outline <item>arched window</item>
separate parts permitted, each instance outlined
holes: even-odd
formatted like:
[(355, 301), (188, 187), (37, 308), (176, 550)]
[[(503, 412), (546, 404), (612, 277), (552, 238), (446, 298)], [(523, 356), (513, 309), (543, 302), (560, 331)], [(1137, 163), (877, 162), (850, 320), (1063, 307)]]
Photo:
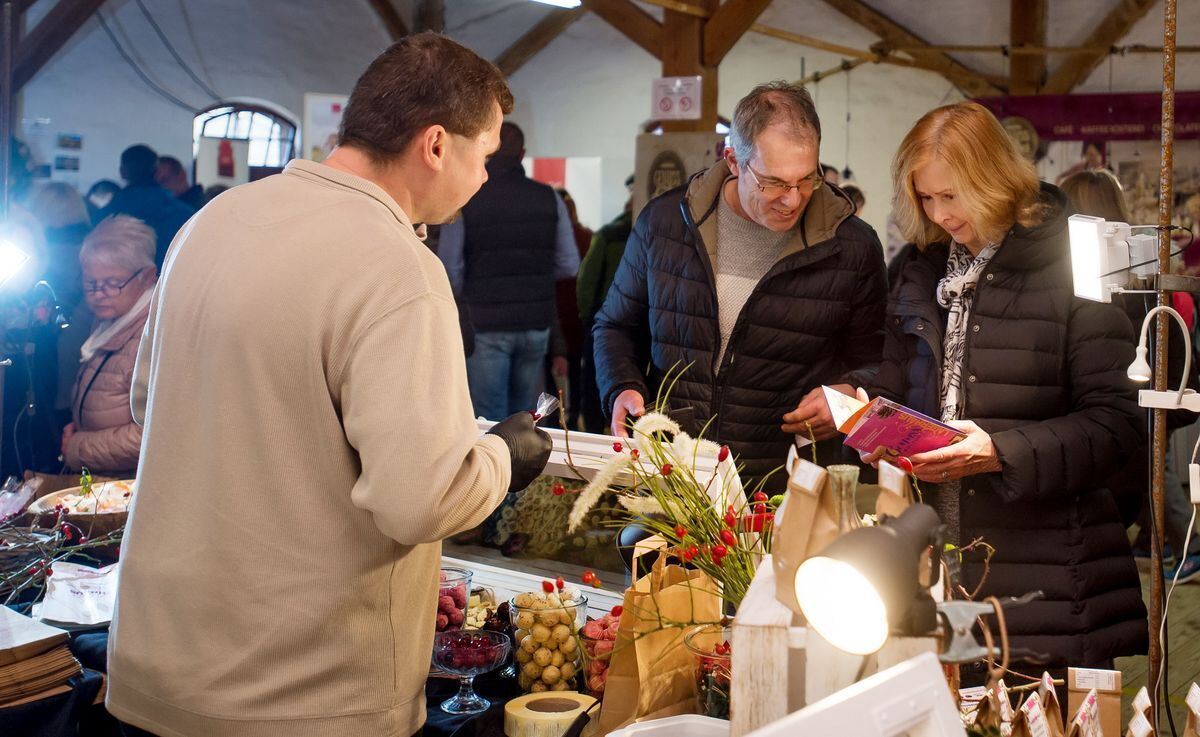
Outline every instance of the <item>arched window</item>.
[(295, 123), (275, 111), (259, 105), (237, 102), (228, 102), (216, 105), (198, 113), (194, 119), (194, 156), (199, 152), (199, 142), (202, 137), (248, 141), (248, 162), (251, 181), (279, 171), (295, 156), (297, 127)]

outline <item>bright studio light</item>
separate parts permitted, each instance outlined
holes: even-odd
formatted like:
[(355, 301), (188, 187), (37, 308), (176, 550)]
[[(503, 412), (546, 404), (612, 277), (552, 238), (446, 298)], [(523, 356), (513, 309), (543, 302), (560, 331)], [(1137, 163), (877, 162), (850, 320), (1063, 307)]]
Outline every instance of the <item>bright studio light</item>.
[(806, 560), (797, 571), (795, 582), (796, 596), (810, 625), (832, 645), (848, 653), (864, 655), (876, 652), (884, 645), (889, 633), (887, 608), (874, 586), (850, 564), (829, 558), (817, 556)]
[(533, 0), (536, 2), (553, 6), (570, 9), (579, 7), (581, 4), (581, 0)]
[(28, 253), (9, 240), (0, 240), (0, 284), (3, 284), (20, 272), (30, 259)]

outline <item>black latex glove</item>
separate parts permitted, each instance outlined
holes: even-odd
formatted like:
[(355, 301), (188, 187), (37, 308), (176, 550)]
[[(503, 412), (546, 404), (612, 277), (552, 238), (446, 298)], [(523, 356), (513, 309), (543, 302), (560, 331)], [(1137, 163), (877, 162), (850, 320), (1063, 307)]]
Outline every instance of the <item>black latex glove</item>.
[(542, 473), (548, 461), (552, 448), (552, 442), (548, 433), (536, 427), (532, 416), (527, 410), (512, 415), (494, 425), (487, 433), (498, 436), (506, 442), (510, 453), (512, 472), (508, 493), (513, 493), (524, 489)]

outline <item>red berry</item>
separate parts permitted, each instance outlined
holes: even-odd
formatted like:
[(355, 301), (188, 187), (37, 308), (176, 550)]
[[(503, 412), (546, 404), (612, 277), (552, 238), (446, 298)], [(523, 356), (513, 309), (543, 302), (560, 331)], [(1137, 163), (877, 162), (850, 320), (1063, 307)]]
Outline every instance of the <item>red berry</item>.
[(674, 528), (674, 533), (677, 539), (683, 539), (686, 534), (686, 529), (681, 525), (677, 524)]
[(555, 581), (555, 585), (558, 591), (562, 591), (565, 587), (565, 583), (564, 579), (560, 576), (558, 576)]
[(594, 578), (591, 584), (593, 588), (601, 588), (602, 584), (602, 583), (599, 578)]
[(730, 452), (728, 446), (721, 446), (718, 455), (718, 462), (722, 462), (726, 460), (729, 456)]
[(695, 545), (691, 545), (685, 552), (685, 559), (690, 560), (698, 555), (700, 551)]
[(619, 618), (623, 611), (623, 607), (620, 605), (616, 605), (611, 609), (611, 613), (613, 617)]
[(731, 511), (727, 512), (724, 518), (724, 522), (726, 526), (731, 528), (735, 526), (737, 521), (736, 515)]
[(82, 536), (80, 536), (78, 540), (78, 544), (81, 545), (85, 544), (88, 541), (86, 537)]
[(668, 463), (662, 466), (661, 470), (662, 476), (669, 476), (672, 471), (672, 465)]
[(728, 552), (728, 550), (725, 545), (718, 544), (712, 547), (712, 557), (717, 560), (726, 556)]
[(560, 496), (564, 495), (566, 491), (564, 485), (560, 482), (555, 482), (552, 486), (552, 493), (556, 496)]
[(767, 502), (769, 498), (767, 494), (761, 491), (760, 491), (753, 494), (752, 501), (762, 503)]
[(542, 581), (542, 587), (545, 593), (553, 593), (555, 589), (554, 583), (549, 581)]
[(45, 571), (45, 575), (48, 577), (52, 576), (53, 572), (51, 568), (47, 567), (43, 570)]
[(713, 561), (716, 566), (721, 567), (723, 566), (723, 558), (721, 557), (716, 557), (714, 556)]
[(631, 457), (635, 460), (639, 458), (639, 451), (636, 449), (632, 449), (631, 452)]
[(612, 447), (614, 452), (618, 453), (622, 452), (623, 448), (623, 444), (619, 441), (613, 443)]
[(766, 514), (767, 508), (765, 504), (755, 504), (753, 507), (753, 514), (757, 515)]
[(587, 569), (582, 575), (582, 581), (586, 584), (590, 584), (595, 578), (595, 573)]
[(736, 539), (733, 533), (730, 530), (726, 529), (720, 532), (720, 537), (723, 543), (729, 546), (736, 546)]
[(906, 474), (913, 474), (914, 469), (911, 460), (905, 456), (900, 456), (897, 460), (897, 464)]

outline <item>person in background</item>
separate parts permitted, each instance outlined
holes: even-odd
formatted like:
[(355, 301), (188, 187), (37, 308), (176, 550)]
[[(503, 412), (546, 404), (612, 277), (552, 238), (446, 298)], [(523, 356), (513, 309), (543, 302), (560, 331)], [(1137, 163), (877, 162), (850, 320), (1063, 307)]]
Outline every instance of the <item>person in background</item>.
[(94, 223), (99, 221), (101, 212), (110, 204), (117, 193), (121, 191), (121, 186), (117, 182), (107, 179), (103, 179), (94, 183), (88, 190), (84, 197), (90, 221)]
[(216, 184), (208, 187), (204, 190), (204, 202), (209, 202), (230, 189), (228, 185)]
[(1082, 143), (1081, 159), (1058, 176), (1057, 181), (1060, 185), (1069, 177), (1078, 172), (1093, 171), (1107, 169), (1105, 150), (1105, 143), (1098, 141), (1086, 141)]
[(851, 200), (855, 207), (854, 215), (862, 218), (862, 211), (865, 206), (865, 197), (861, 189), (855, 185), (849, 184), (840, 186), (842, 190)]
[[(582, 323), (577, 312), (577, 277), (557, 279), (556, 286), (556, 332), (561, 338), (552, 341), (552, 346), (558, 344), (557, 352), (552, 350), (552, 381), (548, 386), (553, 384), (555, 379), (565, 378), (569, 387), (567, 416), (569, 429), (578, 430), (581, 413), (580, 388), (581, 359), (584, 341)], [(578, 255), (581, 260), (585, 257), (593, 236), (593, 232), (579, 222), (576, 204), (565, 188), (555, 190), (566, 207), (571, 223)]]
[[(1185, 539), (1192, 512), (1190, 499), (1182, 484), (1176, 461), (1175, 447), (1187, 437), (1185, 427), (1195, 422), (1195, 414), (1185, 410), (1168, 412), (1167, 423), (1170, 432), (1164, 478), (1165, 520), (1164, 538), (1168, 547), (1164, 549), (1163, 561), (1174, 559), (1176, 564), (1167, 568), (1166, 575), (1172, 577), (1178, 568), (1180, 582), (1187, 582), (1200, 578), (1200, 535), (1194, 535), (1185, 551)], [(1102, 168), (1075, 172), (1060, 184), (1075, 213), (1100, 217), (1108, 221), (1128, 223), (1130, 219), (1122, 187), (1114, 174)], [(1134, 557), (1151, 558), (1150, 513), (1148, 479), (1148, 444), (1139, 450), (1131, 454), (1130, 463), (1108, 482), (1114, 493), (1126, 493), (1118, 502), (1127, 499), (1138, 514), (1139, 530), (1133, 546)], [(1113, 300), (1126, 311), (1136, 332), (1140, 330), (1148, 310), (1155, 304), (1144, 294), (1117, 294)], [(1168, 334), (1169, 383), (1176, 387), (1183, 370), (1184, 345), (1173, 323)], [(1171, 294), (1171, 304), (1185, 318), (1194, 337), (1195, 306), (1192, 296), (1184, 291)], [(1197, 384), (1194, 371), (1190, 383)]]
[(500, 149), (488, 160), (488, 180), (462, 210), (461, 217), (441, 228), (438, 255), (445, 267), (455, 293), (467, 305), (475, 333), (475, 350), (466, 363), (475, 415), (494, 420), (534, 407), (543, 382), (543, 369), (555, 316), (555, 281), (576, 276), (579, 263), (575, 234), (566, 206), (551, 187), (527, 178), (522, 162), (525, 155), (525, 136), (517, 125), (505, 121), (500, 132)]
[[(1013, 649), (1044, 655), (1045, 665), (1030, 666), (1031, 655), (1013, 658), (1015, 671), (1047, 668), (1061, 676), (1067, 666), (1111, 668), (1115, 657), (1145, 652), (1148, 638), (1139, 577), (1120, 516), (1105, 482), (1145, 440), (1145, 420), (1126, 370), (1134, 355), (1131, 324), (1119, 308), (1074, 296), (1067, 225), (1070, 206), (1061, 190), (1043, 182), (990, 111), (975, 102), (940, 107), (924, 115), (903, 139), (892, 166), (898, 221), (918, 249), (907, 261), (890, 298), (883, 359), (871, 392), (958, 427), (966, 436), (961, 442), (910, 457), (928, 504), (936, 509), (947, 531), (947, 543), (964, 546), (981, 537), (996, 553), (972, 550), (961, 557), (961, 585), (979, 600), (1043, 591), (1046, 597), (1012, 610), (1007, 626)], [(984, 669), (969, 665), (962, 670), (965, 686), (983, 681)]]
[[(764, 478), (768, 489), (783, 488), (787, 474), (771, 473), (784, 464), (798, 435), (815, 437), (826, 464), (843, 453), (821, 385), (852, 394), (859, 382), (870, 382), (880, 358), (887, 293), (882, 248), (873, 230), (855, 216), (850, 199), (822, 179), (819, 158), (821, 130), (813, 99), (801, 85), (779, 81), (756, 86), (735, 107), (725, 158), (679, 187), (652, 200), (640, 213), (594, 327), (597, 376), (605, 406), (611, 409), (613, 435), (627, 436), (626, 418), (641, 416), (669, 375), (677, 374), (667, 409), (687, 431), (727, 445), (742, 466), (747, 489)], [(638, 355), (649, 341), (650, 361)]]
[(121, 154), (120, 173), (127, 185), (114, 195), (110, 203), (101, 211), (99, 220), (117, 214), (128, 215), (141, 220), (155, 230), (156, 236), (156, 248), (155, 265), (161, 268), (171, 241), (182, 226), (196, 212), (194, 208), (177, 199), (173, 194), (155, 181), (158, 157), (154, 150), (143, 144), (127, 147)]
[(94, 474), (129, 479), (137, 470), (143, 430), (133, 419), (130, 401), (134, 365), (140, 341), (148, 317), (152, 292), (158, 278), (154, 261), (156, 233), (143, 222), (121, 214), (102, 221), (86, 238), (78, 255), (82, 270), (83, 294), (96, 319), (90, 335), (81, 348), (71, 408), (74, 420), (63, 429), (62, 450), (65, 466), (75, 473), (86, 467)]
[(632, 212), (633, 208), (632, 191), (634, 178), (631, 174), (625, 182), (629, 195), (620, 214), (596, 232), (581, 263), (576, 283), (577, 310), (584, 333), (584, 344), (582, 349), (579, 400), (584, 428), (587, 432), (600, 433), (605, 432), (607, 408), (603, 407), (596, 381), (593, 328), (595, 316), (603, 303), (621, 261), (633, 225)]
[(376, 57), (355, 84), (341, 119), (337, 146), (322, 163), (293, 158), (282, 173), (234, 188), (202, 209), (177, 240), (154, 298), (136, 366), (132, 406), (144, 429), (144, 450), (121, 552), (121, 575), (109, 638), (106, 708), (120, 720), (164, 736), (406, 737), (419, 732), (426, 718), (425, 689), (434, 636), (442, 539), (478, 525), (508, 494), (522, 490), (543, 471), (552, 441), (525, 410), (480, 433), (472, 412), (453, 296), (443, 267), (421, 240), (421, 223), (442, 223), (453, 217), (486, 179), (485, 161), (498, 147), (502, 115), (512, 109), (512, 95), (496, 66), (440, 34), (408, 34)]
[(839, 185), (840, 181), (840, 172), (833, 166), (825, 163), (821, 163), (822, 176), (826, 184)]
[(199, 210), (205, 204), (206, 200), (203, 187), (199, 184), (193, 184), (189, 182), (188, 175), (183, 165), (177, 158), (169, 156), (159, 156), (155, 175), (155, 179), (158, 184), (172, 193), (175, 197), (195, 210)]

